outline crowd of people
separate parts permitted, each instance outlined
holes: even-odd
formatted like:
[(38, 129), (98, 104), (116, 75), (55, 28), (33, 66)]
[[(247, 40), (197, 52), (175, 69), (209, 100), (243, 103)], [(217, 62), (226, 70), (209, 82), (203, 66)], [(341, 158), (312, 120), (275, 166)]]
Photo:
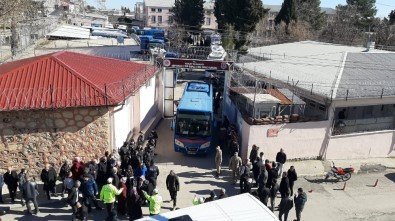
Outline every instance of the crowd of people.
[[(129, 216), (129, 220), (135, 220), (143, 217), (141, 206), (149, 204), (149, 210), (151, 215), (159, 214), (162, 203), (162, 197), (158, 196), (157, 182), (157, 178), (159, 174), (159, 168), (155, 165), (154, 160), (156, 145), (158, 138), (156, 131), (152, 130), (146, 141), (144, 132), (141, 131), (136, 142), (131, 138), (130, 142), (125, 142), (118, 152), (115, 150), (111, 153), (107, 152), (99, 159), (93, 159), (88, 162), (82, 162), (81, 157), (75, 157), (72, 163), (66, 160), (62, 164), (58, 173), (53, 165), (47, 163), (41, 172), (40, 176), (43, 186), (43, 191), (49, 201), (53, 196), (61, 196), (71, 208), (74, 220), (87, 220), (87, 216), (92, 210), (93, 205), (98, 210), (107, 209), (107, 221), (118, 220), (118, 215)], [(22, 205), (27, 207), (27, 214), (31, 215), (39, 213), (37, 198), (40, 192), (36, 181), (36, 177), (30, 177), (25, 169), (21, 169), (20, 173), (10, 167), (4, 175), (0, 175), (0, 188), (4, 184), (8, 187), (11, 203), (15, 203), (18, 187), (20, 191), (20, 201)], [(179, 187), (179, 183), (178, 178), (174, 171), (170, 171), (166, 184), (172, 199), (174, 208), (176, 207), (176, 198)], [(60, 179), (62, 186), (60, 191), (57, 191), (56, 184)], [(4, 203), (1, 192), (0, 194), (0, 203)], [(31, 201), (35, 208), (33, 213), (30, 204)], [(145, 147), (142, 146), (146, 143)]]
[[(294, 196), (294, 184), (298, 177), (294, 166), (290, 166), (289, 171), (283, 171), (283, 167), (288, 158), (282, 148), (277, 154), (274, 162), (264, 158), (264, 153), (259, 151), (259, 146), (253, 145), (250, 153), (249, 158), (242, 160), (238, 153), (239, 149), (237, 141), (237, 136), (234, 131), (229, 133), (231, 137), (228, 147), (232, 156), (229, 161), (228, 167), (232, 172), (232, 181), (235, 185), (239, 180), (240, 189), (240, 193), (249, 193), (257, 197), (260, 201), (274, 212), (276, 202), (275, 201), (279, 192), (281, 199), (280, 204), (278, 204), (279, 216), (280, 221), (284, 220), (287, 221), (289, 212), (295, 205), (296, 217), (296, 221), (300, 221), (301, 217), (301, 213), (307, 200), (307, 196), (302, 188), (298, 188), (297, 192)], [(222, 149), (218, 146), (216, 150), (215, 162), (216, 166), (216, 173), (217, 177), (221, 174), (222, 154)], [(258, 188), (255, 191), (254, 187)]]
[[(117, 220), (119, 215), (128, 216), (130, 221), (142, 218), (142, 206), (148, 205), (150, 215), (156, 215), (160, 213), (163, 200), (157, 188), (157, 179), (160, 172), (154, 162), (155, 152), (158, 136), (156, 132), (152, 130), (146, 142), (144, 133), (140, 132), (137, 141), (125, 142), (119, 151), (107, 152), (99, 159), (93, 159), (85, 164), (80, 157), (75, 157), (71, 164), (67, 159), (57, 172), (53, 165), (46, 164), (39, 177), (43, 184), (43, 191), (49, 201), (52, 196), (61, 196), (71, 208), (74, 220), (86, 220), (93, 207), (99, 210), (106, 209), (107, 215), (106, 220)], [(274, 161), (265, 158), (264, 153), (259, 151), (259, 147), (254, 144), (248, 158), (242, 159), (239, 155), (238, 134), (228, 125), (230, 129), (228, 135), (228, 150), (231, 155), (228, 166), (231, 171), (233, 184), (239, 183), (241, 193), (249, 193), (256, 197), (266, 206), (274, 212), (277, 195), (281, 196), (281, 201), (277, 203), (279, 214), (279, 219), (287, 221), (289, 211), (294, 207), (296, 212), (296, 220), (300, 221), (302, 212), (308, 197), (301, 187), (294, 196), (294, 184), (298, 177), (293, 165), (285, 172), (284, 165), (288, 159), (283, 149), (278, 152)], [(27, 172), (24, 168), (18, 173), (9, 167), (7, 172), (0, 176), (0, 187), (4, 184), (8, 186), (10, 201), (15, 204), (18, 188), (20, 192), (20, 201), (22, 205), (26, 205), (28, 214), (39, 213), (37, 198), (40, 191), (36, 182), (36, 178), (28, 176)], [(166, 179), (166, 186), (173, 204), (173, 211), (177, 206), (177, 193), (180, 189), (180, 180), (172, 169)], [(221, 188), (218, 193), (211, 191), (209, 197), (193, 197), (192, 206), (228, 197), (225, 189)], [(223, 162), (223, 150), (218, 145), (215, 156), (216, 177), (220, 178)], [(56, 183), (59, 179), (62, 183), (61, 190), (57, 192)], [(0, 203), (4, 203), (1, 192), (0, 194)], [(34, 213), (31, 208), (30, 201), (34, 206)]]

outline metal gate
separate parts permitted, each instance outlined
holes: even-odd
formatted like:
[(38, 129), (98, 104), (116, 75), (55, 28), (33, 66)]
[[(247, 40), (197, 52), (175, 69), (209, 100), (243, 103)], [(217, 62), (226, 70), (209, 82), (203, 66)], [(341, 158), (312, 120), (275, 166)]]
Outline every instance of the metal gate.
[(164, 117), (174, 117), (174, 94), (175, 84), (174, 69), (170, 69), (164, 68)]

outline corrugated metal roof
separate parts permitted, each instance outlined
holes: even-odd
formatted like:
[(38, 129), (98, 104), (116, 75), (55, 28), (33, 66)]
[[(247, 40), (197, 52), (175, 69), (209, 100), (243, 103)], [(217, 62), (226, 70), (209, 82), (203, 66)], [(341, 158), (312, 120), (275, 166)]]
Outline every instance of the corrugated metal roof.
[[(375, 97), (388, 96), (395, 96), (395, 53), (381, 54), (383, 53), (348, 53), (345, 65), (340, 81), (339, 87), (337, 91), (336, 98), (354, 98)], [(348, 95), (346, 94), (348, 89)]]
[(47, 37), (69, 38), (78, 39), (89, 39), (90, 37), (90, 30), (85, 28), (78, 27), (78, 26), (67, 25), (63, 25), (59, 27), (54, 31), (46, 35), (48, 36)]
[(64, 51), (21, 60), (5, 64), (0, 66), (0, 111), (28, 109), (36, 109), (59, 108), (87, 106), (93, 106), (116, 105), (123, 101), (125, 96), (128, 96), (145, 83), (146, 79), (150, 78), (155, 72), (155, 68), (148, 65), (95, 56)]
[(245, 69), (253, 71), (261, 75), (292, 84), (292, 82), (298, 82), (297, 87), (301, 88), (310, 92), (313, 84), (313, 93), (330, 98), (338, 75), (341, 70), (343, 58), (346, 53), (383, 53), (386, 57), (390, 52), (371, 49), (369, 52), (364, 52), (367, 48), (359, 47), (355, 47), (318, 42), (310, 41), (297, 42), (273, 45), (249, 49), (249, 53), (258, 56), (263, 56), (269, 60), (239, 64)]

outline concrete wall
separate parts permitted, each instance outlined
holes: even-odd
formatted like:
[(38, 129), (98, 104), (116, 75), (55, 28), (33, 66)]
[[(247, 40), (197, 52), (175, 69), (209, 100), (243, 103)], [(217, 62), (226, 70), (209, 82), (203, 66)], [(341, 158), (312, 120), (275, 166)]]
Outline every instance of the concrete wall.
[[(244, 138), (249, 140), (242, 143), (249, 146), (243, 150), (243, 156), (250, 156), (245, 154), (249, 154), (251, 150), (252, 145), (255, 144), (260, 147), (259, 151), (265, 152), (265, 158), (274, 160), (277, 153), (282, 147), (290, 160), (300, 158), (306, 159), (317, 158), (319, 155), (325, 139), (327, 125), (330, 123), (327, 121), (322, 121), (318, 122), (292, 123), (287, 124), (271, 125), (249, 125), (245, 123), (243, 125), (243, 130), (249, 130), (249, 132), (243, 132), (243, 134), (249, 134), (248, 138), (242, 137)], [(267, 137), (267, 130), (272, 128), (278, 128), (279, 132), (277, 137)], [(244, 153), (245, 149), (249, 150)]]
[(102, 156), (105, 151), (109, 149), (110, 144), (109, 114), (107, 108), (72, 108), (68, 109), (24, 111), (0, 112), (0, 169), (6, 169), (9, 165), (17, 169), (24, 168), (28, 168), (29, 173), (34, 174), (39, 174), (43, 168), (45, 162), (54, 163), (56, 167), (60, 166), (62, 161), (66, 159), (72, 159), (76, 156), (80, 156), (85, 161)]
[(126, 141), (130, 134), (133, 129), (134, 122), (133, 115), (133, 98), (132, 96), (128, 98), (127, 98), (124, 104), (117, 107), (113, 109), (112, 114), (112, 123), (113, 127), (112, 136), (112, 147), (115, 148), (120, 148), (123, 144), (124, 141)]
[(155, 99), (155, 91), (156, 87), (155, 82), (155, 75), (154, 77), (148, 80), (146, 84), (146, 85), (141, 86), (139, 90), (140, 94), (140, 123), (142, 123), (151, 109), (154, 105)]
[(326, 154), (326, 159), (358, 159), (380, 157), (395, 157), (395, 131), (379, 131), (377, 132), (364, 133), (336, 136), (332, 136), (330, 140)]

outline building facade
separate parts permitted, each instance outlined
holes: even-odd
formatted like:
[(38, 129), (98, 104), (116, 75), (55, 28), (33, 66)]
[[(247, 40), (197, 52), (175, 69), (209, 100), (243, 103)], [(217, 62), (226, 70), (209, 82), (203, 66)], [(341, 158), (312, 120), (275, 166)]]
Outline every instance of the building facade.
[[(145, 0), (143, 3), (143, 6), (141, 2), (136, 3), (135, 10), (136, 8), (136, 19), (140, 19), (144, 21), (144, 27), (156, 27), (167, 28), (171, 26), (174, 22), (172, 13), (172, 9), (174, 5), (175, 0)], [(204, 22), (202, 26), (203, 29), (217, 29), (218, 26), (214, 14), (214, 1), (208, 1), (204, 3), (205, 15)], [(143, 7), (143, 10), (140, 9)]]
[(126, 141), (138, 135), (139, 130), (148, 131), (160, 121), (163, 101), (161, 81), (162, 77), (157, 68), (149, 65), (69, 52), (58, 52), (50, 54), (34, 57), (4, 64), (0, 67), (0, 85), (3, 90), (0, 93), (0, 131), (1, 135), (0, 144), (0, 170), (4, 170), (11, 165), (14, 169), (28, 168), (30, 174), (38, 174), (46, 163), (52, 163), (58, 168), (64, 159), (70, 160), (79, 155), (85, 162), (102, 157), (104, 152), (119, 148)]

